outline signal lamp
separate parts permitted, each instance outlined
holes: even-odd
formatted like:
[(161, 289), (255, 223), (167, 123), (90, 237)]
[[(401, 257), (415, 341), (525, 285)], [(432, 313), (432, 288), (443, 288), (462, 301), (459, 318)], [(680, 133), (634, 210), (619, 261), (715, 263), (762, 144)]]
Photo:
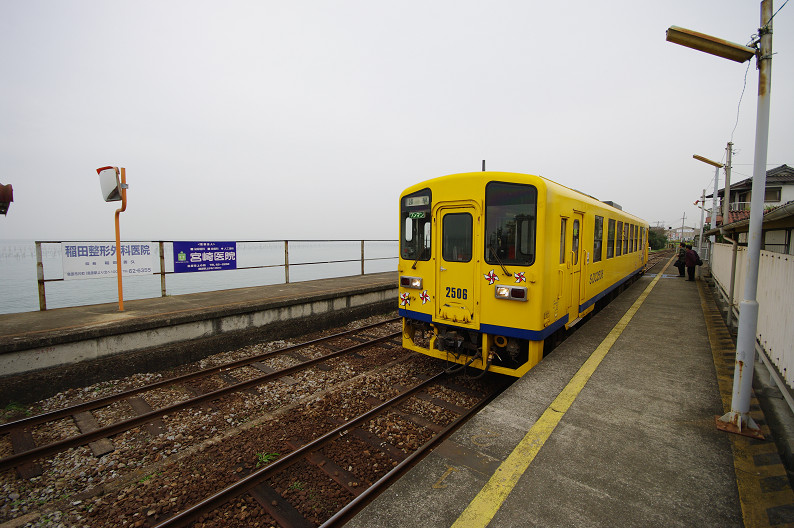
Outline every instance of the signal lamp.
[(497, 285), (495, 288), (495, 297), (501, 299), (520, 301), (528, 301), (528, 291), (526, 287), (513, 286)]
[(422, 278), (418, 277), (402, 276), (400, 278), (400, 286), (406, 288), (418, 289), (422, 289), (423, 282)]

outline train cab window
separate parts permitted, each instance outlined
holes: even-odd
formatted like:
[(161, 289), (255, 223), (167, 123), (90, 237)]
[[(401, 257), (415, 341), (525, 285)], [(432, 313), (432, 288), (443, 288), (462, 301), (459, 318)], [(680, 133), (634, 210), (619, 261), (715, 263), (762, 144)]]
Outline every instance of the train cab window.
[(401, 201), (402, 234), (401, 239), (401, 257), (406, 260), (425, 261), (429, 260), (431, 256), (431, 228), (432, 224), (431, 211), (431, 192), (428, 188), (403, 197)]
[(484, 254), (486, 262), (492, 264), (529, 266), (535, 261), (537, 203), (537, 189), (530, 185), (499, 182), (491, 182), (486, 185), (485, 221), (486, 225)]
[(613, 219), (608, 219), (608, 228), (607, 251), (607, 259), (614, 257), (615, 237), (616, 230), (615, 232), (616, 221)]
[(444, 260), (450, 262), (469, 262), (472, 257), (472, 244), (473, 222), (472, 215), (468, 213), (450, 213), (443, 216), (442, 239), (442, 255)]
[(600, 216), (596, 215), (594, 225), (594, 234), (593, 257), (593, 262), (600, 262), (602, 259), (603, 229), (603, 222), (604, 218)]

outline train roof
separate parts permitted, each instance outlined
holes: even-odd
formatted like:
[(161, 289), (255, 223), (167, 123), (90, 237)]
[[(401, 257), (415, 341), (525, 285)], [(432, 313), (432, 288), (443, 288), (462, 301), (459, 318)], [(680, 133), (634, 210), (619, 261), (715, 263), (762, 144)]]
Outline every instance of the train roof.
[(524, 180), (528, 183), (542, 181), (545, 186), (553, 188), (558, 192), (572, 193), (595, 206), (610, 208), (623, 215), (631, 217), (643, 223), (648, 224), (645, 220), (623, 210), (621, 206), (611, 201), (602, 201), (592, 196), (549, 179), (542, 176), (529, 174), (497, 171), (476, 171), (478, 172), (458, 173), (441, 176), (420, 182), (405, 189), (401, 195), (408, 194), (429, 186), (448, 184), (460, 180), (489, 181), (493, 180), (508, 181), (519, 183)]

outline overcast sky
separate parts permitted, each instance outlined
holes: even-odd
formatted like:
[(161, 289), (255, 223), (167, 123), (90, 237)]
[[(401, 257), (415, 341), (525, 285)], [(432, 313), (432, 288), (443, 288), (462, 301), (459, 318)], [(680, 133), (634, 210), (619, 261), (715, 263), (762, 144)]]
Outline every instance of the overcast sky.
[[(758, 77), (753, 60), (735, 127), (747, 66), (665, 42), (665, 29), (674, 24), (745, 45), (760, 26), (760, 2), (747, 0), (573, 1), (566, 2), (516, 1), (165, 1), (147, 2), (0, 0), (0, 183), (13, 183), (15, 201), (6, 217), (0, 217), (0, 239), (112, 240), (115, 203), (102, 202), (95, 168), (108, 165), (126, 166), (129, 192), (120, 227), (124, 240), (397, 239), (398, 193), (415, 182), (446, 174), (480, 170), (484, 158), (488, 169), (537, 174), (605, 200), (612, 200), (654, 225), (699, 224), (700, 212), (693, 204), (705, 187), (712, 193), (714, 168), (691, 158), (696, 153), (720, 162), (731, 137), (735, 145), (733, 182), (752, 176)], [(775, 18), (768, 167), (794, 163), (794, 4), (785, 6)]]

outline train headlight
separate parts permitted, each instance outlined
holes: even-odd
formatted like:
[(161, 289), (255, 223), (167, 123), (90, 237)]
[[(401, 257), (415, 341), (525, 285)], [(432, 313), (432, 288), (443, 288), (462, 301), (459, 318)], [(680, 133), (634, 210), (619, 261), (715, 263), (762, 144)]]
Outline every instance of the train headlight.
[(420, 277), (400, 276), (400, 286), (406, 288), (418, 289), (422, 289), (423, 285), (423, 279)]
[(519, 301), (528, 301), (528, 291), (526, 287), (497, 285), (495, 287), (495, 298)]

